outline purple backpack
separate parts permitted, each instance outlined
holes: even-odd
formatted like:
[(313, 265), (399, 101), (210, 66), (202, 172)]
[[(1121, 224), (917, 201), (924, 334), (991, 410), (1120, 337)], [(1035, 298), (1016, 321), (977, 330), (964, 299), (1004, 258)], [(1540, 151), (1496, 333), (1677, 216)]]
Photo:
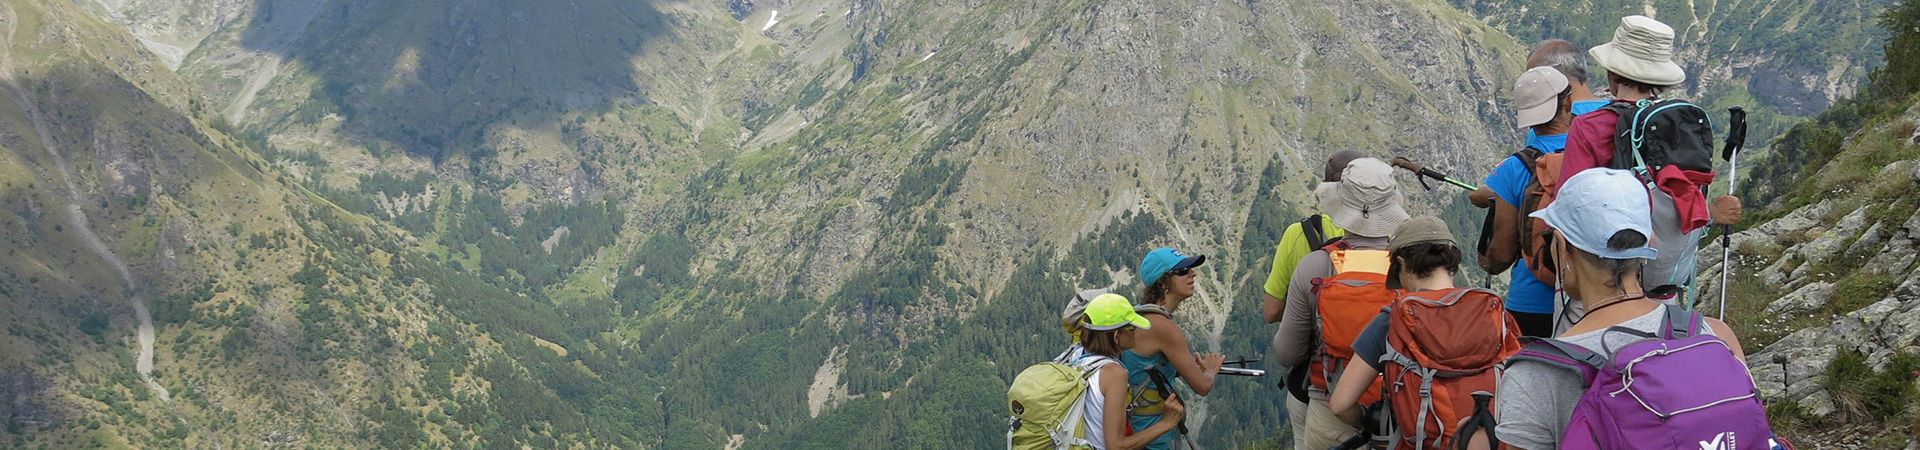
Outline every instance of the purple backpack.
[(1769, 449), (1770, 430), (1765, 412), (1749, 372), (1724, 341), (1698, 331), (1705, 326), (1701, 314), (1667, 306), (1663, 326), (1658, 336), (1620, 327), (1609, 330), (1642, 335), (1649, 338), (1620, 348), (1610, 357), (1573, 344), (1551, 339), (1530, 340), (1510, 361), (1532, 360), (1582, 373), (1586, 389), (1575, 408), (1560, 444), (1562, 449), (1653, 448), (1703, 450)]

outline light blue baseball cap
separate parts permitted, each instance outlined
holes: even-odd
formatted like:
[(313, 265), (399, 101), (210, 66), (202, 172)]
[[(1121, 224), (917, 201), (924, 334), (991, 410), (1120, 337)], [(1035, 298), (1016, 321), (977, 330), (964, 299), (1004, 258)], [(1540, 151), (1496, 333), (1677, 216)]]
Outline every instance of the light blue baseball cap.
[(1197, 267), (1203, 264), (1206, 259), (1205, 255), (1188, 256), (1170, 247), (1160, 247), (1150, 252), (1141, 262), (1139, 268), (1139, 274), (1144, 284), (1151, 286), (1167, 273), (1179, 269)]
[(1579, 172), (1562, 185), (1556, 198), (1545, 208), (1528, 215), (1543, 220), (1575, 247), (1606, 259), (1655, 259), (1658, 251), (1645, 245), (1617, 251), (1608, 249), (1607, 241), (1621, 230), (1633, 230), (1641, 233), (1650, 239), (1654, 236), (1651, 216), (1649, 190), (1631, 171), (1603, 168), (1594, 168)]

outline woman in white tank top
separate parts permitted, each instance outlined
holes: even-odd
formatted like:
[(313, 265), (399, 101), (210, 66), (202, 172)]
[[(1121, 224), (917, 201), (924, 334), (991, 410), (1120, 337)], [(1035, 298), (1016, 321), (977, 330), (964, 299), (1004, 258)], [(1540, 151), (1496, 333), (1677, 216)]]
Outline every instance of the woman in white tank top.
[(1104, 294), (1090, 301), (1086, 307), (1084, 319), (1079, 325), (1084, 354), (1073, 364), (1078, 367), (1097, 367), (1087, 380), (1089, 388), (1082, 398), (1087, 435), (1086, 439), (1099, 449), (1141, 449), (1160, 436), (1174, 430), (1184, 414), (1184, 407), (1177, 398), (1167, 399), (1163, 413), (1167, 417), (1152, 426), (1127, 436), (1127, 370), (1118, 362), (1121, 352), (1134, 346), (1136, 331), (1150, 328), (1148, 320), (1136, 313), (1130, 301), (1118, 294)]

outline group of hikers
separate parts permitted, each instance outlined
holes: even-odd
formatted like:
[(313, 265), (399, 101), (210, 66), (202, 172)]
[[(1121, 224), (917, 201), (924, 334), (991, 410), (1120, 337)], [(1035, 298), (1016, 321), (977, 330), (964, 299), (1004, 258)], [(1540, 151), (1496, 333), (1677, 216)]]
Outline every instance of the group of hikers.
[[(1740, 200), (1728, 194), (1708, 200), (1705, 192), (1713, 180), (1713, 123), (1704, 109), (1665, 95), (1687, 79), (1672, 57), (1674, 30), (1650, 17), (1624, 17), (1610, 42), (1584, 51), (1564, 40), (1536, 44), (1514, 86), (1512, 105), (1525, 145), (1500, 162), (1468, 198), (1488, 215), (1473, 254), (1489, 274), (1511, 273), (1505, 293), (1455, 285), (1465, 254), (1444, 220), (1409, 216), (1391, 163), (1351, 150), (1332, 154), (1315, 191), (1320, 212), (1286, 228), (1275, 250), (1261, 313), (1266, 322), (1279, 324), (1270, 346), (1272, 361), (1286, 368), (1283, 394), (1295, 449), (1364, 448), (1677, 448), (1711, 450), (1781, 448), (1769, 428), (1737, 337), (1725, 323), (1696, 311), (1695, 253), (1709, 225), (1731, 226), (1742, 218)], [(1118, 293), (1094, 290), (1077, 293), (1061, 317), (1075, 344), (1053, 361), (1028, 367), (1009, 389), (1009, 448), (1164, 449), (1191, 443), (1184, 429), (1185, 408), (1171, 383), (1184, 382), (1195, 396), (1209, 395), (1226, 362), (1221, 354), (1196, 354), (1171, 316), (1195, 291), (1195, 278), (1207, 257), (1162, 247), (1140, 260), (1138, 305)], [(1588, 86), (1587, 56), (1606, 70), (1601, 93)]]

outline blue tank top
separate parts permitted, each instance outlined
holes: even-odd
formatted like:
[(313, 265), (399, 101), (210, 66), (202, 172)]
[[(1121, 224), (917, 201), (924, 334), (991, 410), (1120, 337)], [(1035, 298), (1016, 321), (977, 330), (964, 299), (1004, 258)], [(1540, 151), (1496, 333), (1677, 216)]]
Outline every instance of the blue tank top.
[[(1129, 393), (1138, 392), (1149, 392), (1157, 394), (1156, 387), (1148, 373), (1149, 370), (1160, 372), (1170, 384), (1178, 377), (1178, 373), (1162, 354), (1148, 357), (1126, 350), (1121, 354), (1121, 362), (1128, 372)], [(1156, 412), (1150, 415), (1131, 415), (1129, 420), (1135, 433), (1145, 429), (1159, 422), (1163, 417)], [(1177, 430), (1162, 435), (1145, 448), (1155, 450), (1168, 450), (1179, 433)]]

